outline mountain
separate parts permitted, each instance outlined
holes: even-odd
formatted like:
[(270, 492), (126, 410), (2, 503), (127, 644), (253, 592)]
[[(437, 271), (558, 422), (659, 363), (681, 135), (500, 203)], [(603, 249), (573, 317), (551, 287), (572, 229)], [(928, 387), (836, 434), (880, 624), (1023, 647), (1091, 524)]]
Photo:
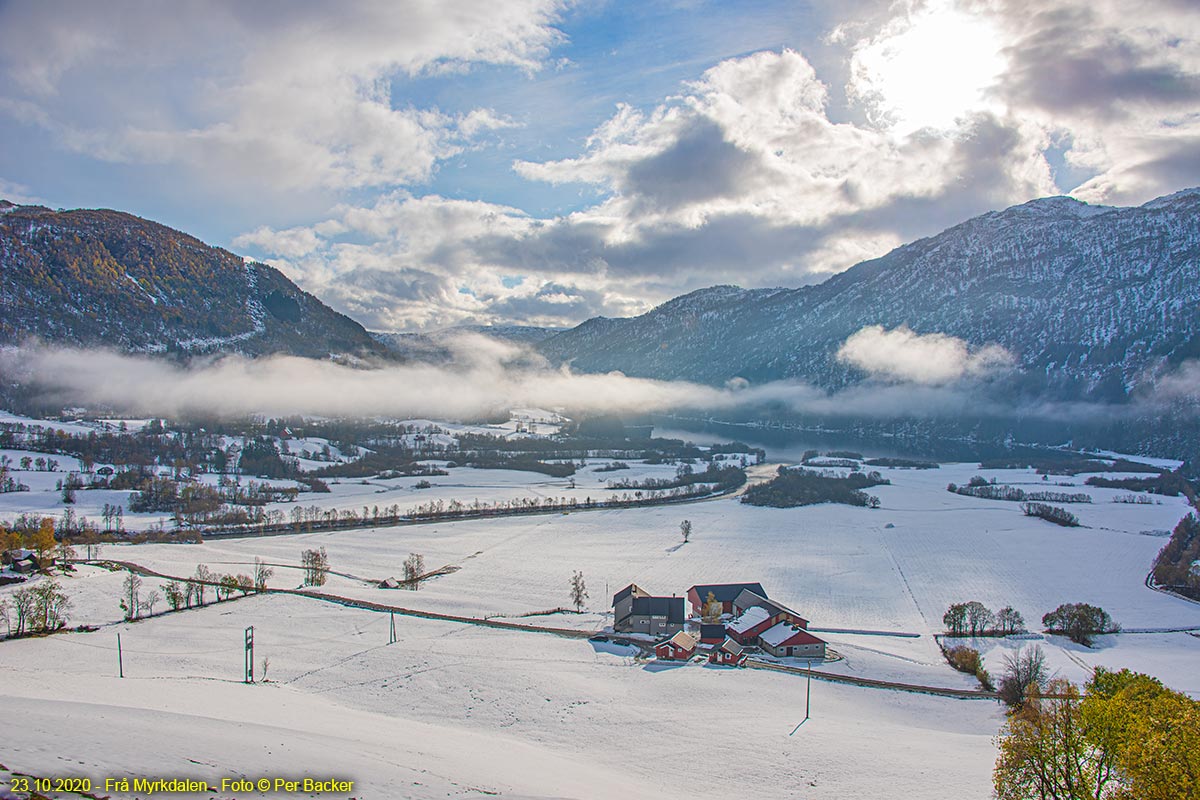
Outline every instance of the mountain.
[(34, 337), (46, 342), (84, 346), (100, 345), (132, 352), (194, 354), (235, 351), (251, 355), (278, 353), (320, 358), (332, 356), (391, 357), (390, 350), (374, 340), (358, 323), (324, 305), (270, 266), (250, 262), (171, 228), (128, 214), (109, 210), (54, 211), (40, 206), (18, 206), (0, 200), (0, 344), (15, 344)]
[(792, 377), (834, 389), (863, 379), (863, 372), (835, 358), (840, 345), (866, 325), (907, 326), (919, 334), (941, 333), (959, 337), (974, 345), (1001, 344), (1015, 356), (1018, 369), (1006, 385), (1011, 392), (1043, 398), (1121, 401), (1141, 382), (1200, 353), (1200, 190), (1192, 189), (1133, 208), (1093, 206), (1065, 197), (1046, 198), (978, 217), (855, 266), (819, 284), (795, 289), (743, 289), (720, 285), (673, 299), (641, 316), (627, 319), (596, 318), (541, 342), (537, 347), (550, 359), (590, 373), (618, 370), (631, 375), (719, 384), (737, 376), (756, 383)]

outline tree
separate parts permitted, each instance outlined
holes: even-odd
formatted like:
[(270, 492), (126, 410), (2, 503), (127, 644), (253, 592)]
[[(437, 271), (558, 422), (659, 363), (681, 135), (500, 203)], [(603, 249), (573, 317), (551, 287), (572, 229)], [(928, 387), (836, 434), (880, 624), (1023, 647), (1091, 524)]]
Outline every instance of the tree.
[(403, 564), (403, 571), (405, 584), (407, 588), (414, 591), (419, 589), (419, 580), (425, 571), (423, 555), (415, 553), (410, 553)]
[(65, 625), (69, 608), (71, 604), (69, 597), (61, 591), (59, 584), (54, 579), (48, 579), (40, 582), (33, 587), (34, 603), (32, 612), (31, 621), (40, 631), (53, 631)]
[(273, 568), (268, 566), (256, 556), (254, 563), (254, 572), (252, 585), (255, 592), (260, 592), (266, 589), (267, 582), (273, 575)]
[(1094, 635), (1116, 632), (1121, 629), (1102, 608), (1083, 603), (1076, 604), (1066, 603), (1043, 616), (1043, 624), (1049, 632), (1067, 635), (1073, 641), (1090, 647)]
[(1026, 630), (1023, 616), (1017, 611), (1010, 606), (1006, 606), (996, 613), (996, 627), (998, 632), (1002, 635), (1007, 635), (1024, 632)]
[(9, 604), (6, 599), (0, 598), (0, 620), (3, 620), (6, 628), (6, 636), (11, 636), (12, 632)]
[(172, 610), (177, 611), (184, 605), (184, 592), (179, 583), (179, 582), (172, 580), (162, 586), (166, 599)]
[(54, 534), (54, 520), (48, 517), (42, 519), (37, 530), (33, 533), (28, 548), (34, 551), (40, 563), (47, 563), (56, 546)]
[(253, 578), (251, 576), (243, 574), (238, 574), (235, 579), (237, 584), (238, 591), (240, 591), (242, 596), (246, 596), (251, 592), (255, 590), (255, 586)]
[(1156, 678), (1124, 670), (1113, 672), (1098, 667), (1087, 685), (1087, 694), (1080, 707), (1093, 739), (1113, 752), (1120, 782), (1127, 796), (1149, 800), (1182, 800), (1200, 795), (1200, 703), (1179, 692), (1168, 690)]
[(993, 783), (997, 800), (1100, 800), (1108, 796), (1110, 787), (1115, 785), (1112, 753), (1088, 739), (1084, 716), (1080, 712), (1081, 697), (1078, 687), (1063, 678), (1048, 683), (1046, 695), (1035, 689), (1021, 708), (1011, 714), (1001, 730), (999, 741), (1000, 754), (994, 770)]
[(1077, 687), (1065, 680), (1050, 681), (1044, 693), (1033, 691), (1024, 707), (1011, 713), (998, 741), (1000, 753), (992, 779), (999, 800), (1045, 800), (1049, 798), (1104, 800), (1190, 800), (1200, 795), (1200, 703), (1184, 694), (1166, 689), (1158, 679), (1124, 670), (1115, 673), (1097, 667), (1084, 696)]
[(714, 592), (710, 590), (707, 594), (702, 610), (702, 618), (714, 623), (718, 621), (723, 611), (722, 603), (716, 598)]
[(139, 593), (142, 583), (142, 579), (137, 573), (130, 569), (123, 583), (123, 597), (121, 603), (121, 607), (125, 614), (125, 620), (133, 620), (138, 614), (138, 607)]
[(1045, 662), (1045, 655), (1040, 646), (1034, 645), (1005, 655), (1004, 660), (1004, 672), (1001, 677), (998, 692), (1002, 700), (1011, 707), (1020, 707), (1030, 693), (1043, 687), (1048, 677)]
[(69, 538), (64, 535), (57, 545), (57, 556), (60, 568), (66, 569), (69, 561), (74, 560), (77, 554)]
[(214, 576), (212, 570), (208, 568), (208, 564), (196, 564), (196, 573), (191, 582), (192, 589), (192, 593), (196, 595), (196, 605), (204, 606), (204, 592), (213, 581)]
[(965, 602), (957, 604), (952, 604), (944, 615), (943, 622), (948, 632), (952, 636), (960, 636), (964, 634), (967, 629), (967, 615)]
[(238, 590), (238, 584), (236, 576), (229, 574), (224, 574), (219, 577), (216, 593), (219, 601), (227, 600), (234, 592)]
[(584, 578), (581, 572), (575, 571), (570, 580), (570, 592), (571, 600), (577, 612), (581, 612), (585, 603), (589, 596), (585, 584)]
[(12, 606), (12, 613), (15, 623), (15, 635), (19, 636), (23, 634), (32, 617), (35, 603), (35, 596), (31, 588), (24, 587), (13, 592), (11, 596)]
[(325, 584), (329, 569), (327, 555), (324, 546), (315, 550), (303, 550), (301, 559), (304, 572), (304, 586), (321, 586)]
[(154, 610), (154, 606), (162, 599), (160, 593), (156, 590), (153, 589), (141, 597), (140, 603), (147, 609), (147, 616), (153, 616)]
[(680, 530), (684, 543), (686, 543), (690, 540), (690, 536), (692, 532), (692, 523), (686, 519), (680, 523)]
[(994, 615), (988, 608), (978, 601), (971, 601), (965, 604), (966, 623), (971, 636), (978, 636), (988, 632), (994, 621)]

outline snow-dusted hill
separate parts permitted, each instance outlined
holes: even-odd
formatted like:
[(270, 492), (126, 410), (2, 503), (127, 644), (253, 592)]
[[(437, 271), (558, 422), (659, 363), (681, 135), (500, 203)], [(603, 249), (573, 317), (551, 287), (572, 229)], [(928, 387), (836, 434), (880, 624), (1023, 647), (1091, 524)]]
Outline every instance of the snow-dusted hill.
[(1200, 353), (1200, 190), (1189, 190), (1133, 208), (1091, 206), (1067, 197), (1046, 198), (969, 220), (938, 235), (903, 246), (878, 259), (862, 263), (817, 285), (791, 289), (744, 290), (728, 286), (710, 287), (670, 301), (638, 318), (594, 319), (538, 345), (547, 356), (592, 373), (618, 369), (630, 375), (697, 380), (717, 384), (739, 375), (753, 382), (797, 377), (826, 387), (842, 387), (863, 377), (856, 368), (835, 359), (840, 344), (865, 326), (908, 326), (918, 333), (945, 333), (978, 345), (998, 343), (1014, 354), (1019, 368), (1009, 390), (1027, 396), (1118, 401), (1149, 377)]

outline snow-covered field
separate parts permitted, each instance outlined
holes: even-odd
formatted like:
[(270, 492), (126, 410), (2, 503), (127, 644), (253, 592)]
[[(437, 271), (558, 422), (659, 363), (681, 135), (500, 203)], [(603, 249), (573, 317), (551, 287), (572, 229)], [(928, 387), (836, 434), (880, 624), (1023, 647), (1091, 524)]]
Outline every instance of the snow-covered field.
[[(76, 773), (239, 775), (327, 773), (360, 781), (363, 797), (464, 797), (483, 791), (518, 797), (721, 796), (774, 797), (985, 797), (1002, 713), (994, 704), (814, 682), (814, 717), (789, 736), (803, 715), (804, 678), (760, 671), (642, 664), (618, 648), (544, 634), (505, 631), (397, 616), (398, 642), (388, 646), (388, 616), (296, 596), (258, 596), (129, 624), (118, 623), (121, 574), (88, 567), (62, 581), (76, 601), (71, 622), (103, 625), (99, 631), (0, 644), (0, 704), (30, 720), (28, 735), (0, 747), (0, 762), (31, 772), (61, 775), (70, 763)], [(185, 576), (201, 562), (218, 572), (249, 572), (253, 559), (298, 567), (302, 549), (325, 547), (333, 570), (326, 591), (405, 607), (474, 616), (516, 616), (568, 605), (568, 579), (580, 569), (591, 594), (584, 613), (529, 617), (537, 625), (598, 629), (611, 622), (610, 595), (632, 581), (657, 594), (683, 594), (692, 584), (751, 580), (822, 628), (918, 634), (907, 638), (850, 632), (820, 633), (841, 658), (821, 668), (851, 675), (966, 689), (975, 681), (948, 668), (933, 638), (950, 603), (977, 599), (994, 609), (1012, 604), (1035, 629), (1044, 613), (1067, 601), (1099, 604), (1127, 629), (1200, 628), (1200, 606), (1148, 589), (1143, 580), (1163, 537), (1188, 510), (1182, 498), (1145, 506), (1112, 503), (1122, 491), (1085, 487), (1079, 478), (1052, 478), (1077, 487), (1048, 486), (1030, 470), (986, 471), (967, 463), (934, 470), (882, 470), (894, 485), (875, 487), (882, 509), (824, 505), (798, 509), (753, 508), (728, 498), (672, 507), (598, 511), (171, 545), (107, 546), (104, 555)], [(1055, 669), (1077, 681), (1095, 664), (1150, 672), (1176, 688), (1199, 695), (1200, 639), (1186, 633), (1132, 633), (1102, 638), (1091, 651), (1052, 636), (1041, 641)], [(474, 498), (593, 492), (607, 480), (670, 474), (674, 468), (637, 465), (630, 472), (577, 474), (574, 492), (562, 480), (527, 473), (460, 470), (420, 492), (409, 479), (334, 487), (345, 508), (385, 502), (368, 497)], [(1069, 506), (1086, 527), (1066, 529), (1021, 514), (1020, 504), (959, 496), (944, 489), (979, 473), (1003, 483), (1091, 494), (1096, 502)], [(422, 553), (426, 567), (459, 566), (415, 592), (377, 589), (370, 582), (401, 574), (405, 556)], [(270, 657), (269, 685), (240, 686), (242, 629), (254, 624), (259, 657)], [(1018, 640), (987, 640), (980, 645), (992, 673)], [(277, 565), (272, 586), (298, 587), (300, 570)], [(114, 678), (116, 631), (122, 631), (127, 679)], [(678, 525), (685, 517), (694, 523), (691, 541), (683, 545)], [(68, 721), (83, 717), (101, 721), (83, 728)]]

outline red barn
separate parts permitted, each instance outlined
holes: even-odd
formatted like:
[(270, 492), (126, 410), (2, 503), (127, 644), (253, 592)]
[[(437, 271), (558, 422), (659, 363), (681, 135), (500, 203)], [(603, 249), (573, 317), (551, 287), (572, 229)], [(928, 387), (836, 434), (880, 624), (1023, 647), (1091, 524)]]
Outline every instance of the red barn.
[(694, 655), (696, 648), (696, 640), (688, 633), (681, 631), (670, 638), (655, 645), (656, 657), (661, 660), (679, 660), (684, 661), (688, 660)]
[(760, 583), (741, 583), (735, 584), (696, 585), (689, 588), (687, 595), (694, 616), (704, 616), (704, 606), (708, 601), (710, 593), (714, 600), (720, 603), (722, 614), (736, 613), (734, 609), (734, 602), (742, 591), (748, 590), (763, 598), (767, 596)]

